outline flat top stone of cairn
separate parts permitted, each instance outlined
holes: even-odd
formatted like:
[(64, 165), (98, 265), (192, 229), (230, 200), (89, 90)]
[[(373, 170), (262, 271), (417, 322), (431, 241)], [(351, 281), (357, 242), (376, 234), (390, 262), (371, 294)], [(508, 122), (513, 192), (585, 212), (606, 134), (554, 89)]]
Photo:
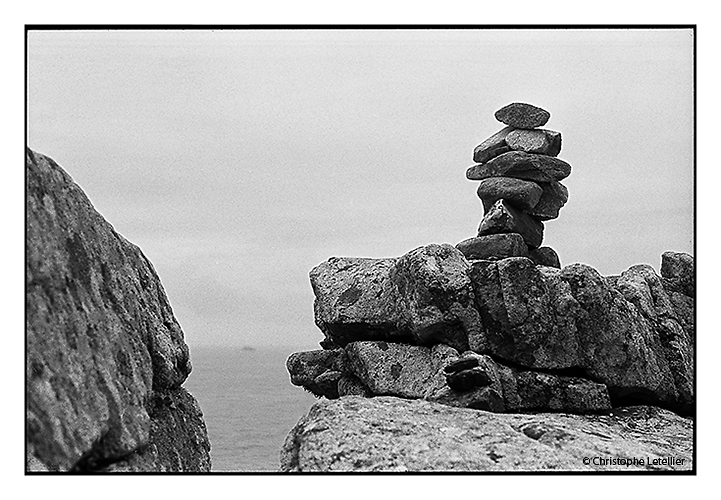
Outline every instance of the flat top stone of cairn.
[(524, 129), (531, 129), (545, 125), (550, 117), (550, 113), (544, 109), (525, 103), (511, 103), (496, 111), (494, 115), (497, 120), (509, 126)]

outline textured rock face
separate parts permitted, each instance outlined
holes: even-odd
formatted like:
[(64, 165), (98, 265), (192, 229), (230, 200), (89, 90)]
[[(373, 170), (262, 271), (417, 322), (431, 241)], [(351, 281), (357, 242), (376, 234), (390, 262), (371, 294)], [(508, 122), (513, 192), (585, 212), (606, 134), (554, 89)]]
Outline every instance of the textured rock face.
[(675, 289), (688, 296), (695, 296), (695, 266), (693, 257), (687, 254), (675, 252), (665, 252), (662, 254), (661, 275), (667, 282), (668, 288)]
[(197, 402), (180, 387), (191, 370), (187, 346), (155, 270), (140, 250), (121, 236), (96, 212), (83, 192), (53, 160), (28, 150), (26, 158), (27, 199), (26, 222), (27, 442), (31, 469), (58, 471), (132, 470), (209, 471), (209, 441)]
[(625, 401), (630, 399), (660, 404), (682, 411), (688, 411), (693, 403), (693, 344), (688, 332), (683, 329), (657, 275), (649, 266), (635, 266), (622, 274), (614, 288), (590, 267), (575, 263), (560, 270), (535, 266), (529, 259), (510, 258), (495, 262), (480, 261), (473, 264), (471, 274), (485, 332), (470, 348), (479, 352), (489, 352), (503, 359), (529, 367), (544, 369), (582, 368), (590, 379), (606, 384), (612, 397)]
[[(694, 411), (693, 298), (683, 294), (679, 280), (687, 279), (689, 264), (670, 278), (661, 278), (647, 265), (634, 266), (619, 276), (604, 278), (587, 265), (575, 264), (561, 268), (554, 251), (547, 248), (530, 251), (537, 261), (524, 257), (466, 261), (462, 253), (448, 246), (431, 245), (414, 250), (399, 259), (390, 259), (381, 277), (358, 273), (359, 287), (370, 286), (377, 290), (367, 294), (366, 316), (350, 314), (342, 298), (354, 285), (352, 280), (334, 280), (315, 269), (316, 310), (324, 315), (316, 318), (318, 325), (327, 328), (328, 318), (340, 318), (321, 345), (330, 350), (293, 354), (287, 363), (292, 382), (318, 395), (333, 398), (347, 394), (390, 395), (438, 401), (449, 405), (503, 411), (548, 410), (578, 412), (596, 411), (625, 404), (654, 404), (685, 414)], [(454, 361), (474, 356), (487, 356), (476, 367), (449, 376), (442, 371)], [(392, 311), (385, 336), (379, 340), (375, 326), (385, 320), (377, 311)], [(345, 272), (352, 268), (333, 258), (318, 268), (331, 265)], [(471, 257), (476, 240), (458, 247)], [(349, 324), (355, 337), (349, 340), (343, 321)], [(393, 307), (381, 301), (393, 296)], [(679, 256), (674, 260), (688, 262), (687, 257)]]
[(539, 414), (502, 414), (452, 407), (419, 400), (411, 401), (390, 397), (363, 398), (347, 397), (343, 399), (317, 402), (288, 435), (281, 453), (281, 470), (289, 472), (364, 471), (404, 472), (439, 471), (551, 471), (692, 470), (693, 422), (665, 410), (641, 406), (620, 409), (601, 415)]
[[(581, 378), (512, 368), (495, 361), (489, 356), (468, 351), (462, 354), (448, 346), (439, 343), (431, 348), (379, 341), (359, 341), (347, 345), (343, 356), (343, 350), (302, 352), (292, 355), (286, 364), (293, 384), (302, 386), (314, 394), (332, 399), (348, 394), (362, 394), (367, 396), (390, 395), (413, 399), (424, 399), (458, 407), (466, 407), (500, 412), (537, 410), (570, 411), (581, 413), (594, 412), (611, 408), (607, 386)], [(357, 392), (351, 392), (341, 386), (350, 382)], [(329, 363), (329, 359), (348, 359), (342, 363)]]
[(351, 342), (362, 340), (384, 340), (425, 345), (441, 342), (463, 349), (467, 346), (468, 336), (476, 334), (480, 326), (468, 274), (469, 265), (460, 252), (450, 245), (429, 245), (412, 251), (398, 259), (371, 259), (333, 258), (313, 269), (310, 275), (311, 283), (316, 297), (315, 306), (316, 323), (326, 336), (323, 346), (344, 346)]

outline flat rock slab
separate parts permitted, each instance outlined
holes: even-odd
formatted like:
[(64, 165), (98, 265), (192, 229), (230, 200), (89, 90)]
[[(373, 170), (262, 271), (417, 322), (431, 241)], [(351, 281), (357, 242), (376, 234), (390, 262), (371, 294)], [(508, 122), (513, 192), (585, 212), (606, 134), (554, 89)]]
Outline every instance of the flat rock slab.
[(528, 256), (528, 247), (519, 233), (505, 233), (503, 234), (492, 234), (470, 238), (457, 244), (456, 248), (461, 251), (467, 260), (498, 260), (510, 257), (524, 257)]
[(478, 236), (502, 233), (517, 233), (521, 235), (524, 241), (529, 248), (535, 248), (540, 247), (543, 237), (543, 223), (529, 215), (518, 210), (505, 200), (498, 200), (487, 212), (480, 224), (479, 229)]
[(520, 151), (510, 151), (497, 156), (486, 163), (472, 166), (467, 171), (466, 175), (469, 180), (480, 180), (490, 177), (504, 176), (540, 182), (546, 182), (559, 181), (569, 176), (571, 172), (571, 166), (564, 161), (554, 157), (527, 153)]
[(474, 149), (473, 159), (475, 162), (482, 163), (487, 161), (503, 153), (510, 151), (511, 148), (507, 145), (505, 139), (508, 134), (515, 129), (512, 127), (505, 127), (484, 141)]
[(371, 398), (349, 396), (334, 400), (317, 402), (289, 433), (281, 452), (280, 469), (284, 472), (414, 472), (533, 471), (688, 471), (693, 469), (693, 422), (668, 411), (644, 406), (619, 409), (604, 415), (576, 415), (553, 413), (527, 414), (502, 414), (448, 406), (420, 400), (406, 400), (388, 396)]
[(481, 180), (477, 189), (477, 195), (481, 200), (485, 211), (487, 211), (492, 207), (494, 203), (500, 199), (504, 199), (520, 210), (530, 212), (538, 203), (543, 193), (542, 187), (535, 182), (511, 177), (504, 177), (491, 177)]
[(550, 117), (550, 113), (542, 108), (525, 103), (511, 103), (496, 111), (494, 115), (497, 120), (509, 126), (522, 129), (531, 129), (545, 125), (548, 121)]
[(560, 132), (542, 129), (535, 129), (531, 130), (523, 129), (516, 129), (509, 132), (505, 139), (506, 145), (512, 150), (551, 156), (557, 156), (561, 149), (561, 136)]

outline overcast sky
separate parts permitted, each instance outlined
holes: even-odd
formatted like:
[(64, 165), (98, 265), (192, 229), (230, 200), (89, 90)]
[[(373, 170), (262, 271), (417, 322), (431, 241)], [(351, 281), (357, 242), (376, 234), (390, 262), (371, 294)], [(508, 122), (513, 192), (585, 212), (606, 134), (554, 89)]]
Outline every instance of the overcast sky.
[(691, 30), (477, 30), (241, 31), (132, 31), (30, 32), (28, 38), (28, 146), (58, 162), (85, 191), (97, 209), (121, 234), (141, 247), (155, 265), (190, 346), (207, 344), (270, 345), (315, 348), (323, 336), (314, 324), (309, 270), (331, 256), (390, 257), (429, 243), (455, 243), (475, 235), (483, 213), (474, 182), (464, 178), (475, 146), (504, 126), (492, 116), (498, 108), (515, 101), (530, 102), (552, 113), (545, 127), (562, 133), (563, 146), (559, 156), (574, 168), (565, 182), (570, 196), (558, 219), (546, 222), (544, 244), (555, 249), (564, 265), (581, 261), (608, 275), (641, 262), (659, 269), (661, 252), (669, 250), (693, 253), (693, 39)]

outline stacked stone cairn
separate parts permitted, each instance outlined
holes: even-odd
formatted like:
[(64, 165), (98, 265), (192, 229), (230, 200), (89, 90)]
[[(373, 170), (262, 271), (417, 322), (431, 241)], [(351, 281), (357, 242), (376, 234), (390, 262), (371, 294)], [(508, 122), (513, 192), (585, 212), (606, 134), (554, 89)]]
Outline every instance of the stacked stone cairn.
[(547, 123), (551, 113), (538, 107), (524, 103), (512, 103), (496, 111), (495, 116), (505, 127), (481, 143), (474, 150), (473, 159), (477, 164), (469, 168), (466, 175), (468, 179), (480, 181), (477, 193), (484, 207), (485, 215), (480, 224), (477, 236), (463, 241), (456, 246), (468, 260), (495, 260), (511, 257), (529, 257), (535, 264), (560, 268), (560, 261), (555, 251), (549, 247), (541, 247), (544, 229), (543, 222), (557, 218), (560, 208), (568, 201), (568, 192), (565, 186), (559, 182), (570, 174), (572, 166), (556, 157), (561, 149), (561, 134), (555, 131), (539, 128)]
[(314, 295), (315, 322), (323, 334), (319, 350), (293, 353), (286, 363), (292, 382), (322, 398), (391, 396), (496, 412), (603, 412), (617, 406), (652, 404), (688, 415), (694, 410), (695, 269), (693, 256), (672, 252), (663, 253), (660, 277), (649, 264), (635, 265), (617, 276), (603, 276), (586, 264), (574, 263), (561, 268), (556, 252), (542, 245), (543, 222), (557, 217), (569, 194), (560, 182), (570, 174), (571, 166), (556, 157), (562, 145), (560, 133), (539, 128), (548, 121), (550, 113), (528, 104), (514, 103), (499, 110), (494, 116), (507, 126), (478, 146), (473, 155), (478, 164), (468, 169), (467, 178), (481, 181), (477, 191), (486, 211), (477, 236), (455, 245), (430, 244), (393, 258), (332, 257), (309, 272)]

